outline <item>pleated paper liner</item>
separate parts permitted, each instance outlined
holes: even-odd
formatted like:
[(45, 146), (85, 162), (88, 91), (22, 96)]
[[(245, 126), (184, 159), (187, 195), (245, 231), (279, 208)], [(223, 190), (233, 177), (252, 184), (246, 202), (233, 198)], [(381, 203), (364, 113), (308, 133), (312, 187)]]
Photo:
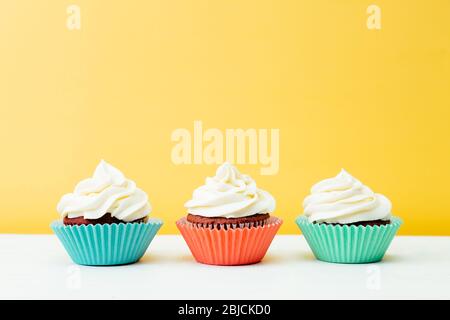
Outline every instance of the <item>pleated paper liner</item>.
[(391, 218), (391, 223), (387, 225), (377, 226), (353, 226), (332, 225), (320, 223), (311, 223), (305, 216), (301, 216), (296, 219), (297, 224), (301, 230), (307, 242), (317, 259), (325, 262), (355, 264), (362, 263), (371, 263), (381, 261), (385, 254), (397, 231), (402, 223), (401, 219), (394, 217)]
[(271, 216), (268, 221), (263, 226), (239, 225), (232, 224), (219, 228), (213, 225), (201, 226), (188, 222), (185, 218), (180, 219), (176, 223), (190, 250), (197, 262), (213, 265), (244, 265), (257, 263), (261, 261), (265, 255), (275, 235), (282, 224), (282, 220)]
[(220, 229), (222, 228), (226, 230), (229, 229), (243, 228), (245, 227), (249, 228), (254, 227), (263, 226), (269, 223), (270, 223), (270, 219), (264, 219), (266, 220), (248, 222), (244, 223), (230, 223), (226, 224), (220, 223), (195, 223), (187, 221), (193, 226), (197, 226), (195, 227), (214, 229)]
[(74, 226), (66, 226), (60, 221), (55, 221), (50, 225), (53, 230), (74, 262), (81, 265), (98, 266), (119, 265), (137, 262), (145, 253), (147, 249), (157, 232), (163, 224), (161, 220), (157, 219), (151, 219), (144, 223), (133, 223), (105, 224)]

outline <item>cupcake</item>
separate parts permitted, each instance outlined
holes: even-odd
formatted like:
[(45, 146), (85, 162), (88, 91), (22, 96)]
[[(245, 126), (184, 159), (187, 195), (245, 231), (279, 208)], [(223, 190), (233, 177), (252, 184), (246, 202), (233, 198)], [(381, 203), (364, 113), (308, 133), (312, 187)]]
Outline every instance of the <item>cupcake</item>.
[(346, 172), (342, 170), (336, 177), (324, 180), (314, 185), (311, 190), (311, 194), (305, 198), (303, 203), (304, 215), (297, 218), (296, 221), (304, 236), (317, 259), (323, 261), (337, 263), (368, 263), (381, 261), (402, 222), (399, 218), (392, 216), (390, 200), (384, 196), (376, 193)]
[(61, 216), (61, 220), (55, 221), (50, 225), (53, 230), (74, 262), (81, 265), (116, 265), (135, 263), (143, 256), (153, 238), (162, 225), (162, 221), (155, 219), (148, 219), (148, 215), (151, 211), (151, 206), (145, 192), (138, 188), (134, 182), (126, 178), (119, 170), (102, 160), (96, 169), (92, 177), (78, 183), (73, 193), (69, 193), (63, 196), (57, 206), (57, 210)]
[(253, 264), (261, 261), (265, 255), (275, 235), (283, 221), (270, 215), (275, 210), (275, 201), (271, 194), (258, 188), (255, 182), (250, 176), (241, 174), (233, 165), (226, 163), (218, 168), (214, 177), (208, 177), (205, 184), (194, 191), (193, 198), (186, 203), (187, 216), (177, 221), (177, 226), (196, 260), (201, 263), (216, 265), (240, 265)]

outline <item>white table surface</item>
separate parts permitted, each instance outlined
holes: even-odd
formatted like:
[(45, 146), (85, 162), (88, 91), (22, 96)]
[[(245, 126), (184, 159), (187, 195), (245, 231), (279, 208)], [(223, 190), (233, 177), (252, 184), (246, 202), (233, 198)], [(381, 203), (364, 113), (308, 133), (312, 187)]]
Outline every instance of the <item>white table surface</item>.
[(223, 267), (203, 265), (195, 262), (181, 236), (171, 236), (157, 235), (146, 254), (139, 263), (125, 266), (107, 267), (87, 267), (74, 265), (54, 235), (0, 235), (0, 299), (317, 299), (412, 299), (450, 299), (450, 237), (396, 237), (382, 263), (359, 265), (340, 265), (316, 261), (302, 236), (276, 236), (263, 262), (255, 265), (234, 267)]

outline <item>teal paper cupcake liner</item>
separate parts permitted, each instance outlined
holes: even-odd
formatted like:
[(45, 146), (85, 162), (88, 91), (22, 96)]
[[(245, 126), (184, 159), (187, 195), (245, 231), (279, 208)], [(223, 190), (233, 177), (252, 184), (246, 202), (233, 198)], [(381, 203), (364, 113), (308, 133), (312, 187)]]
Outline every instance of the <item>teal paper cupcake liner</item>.
[(157, 219), (151, 219), (147, 222), (143, 223), (122, 223), (73, 226), (66, 226), (60, 221), (54, 221), (51, 225), (51, 227), (63, 245), (69, 255), (74, 262), (81, 265), (98, 266), (119, 265), (137, 262), (145, 253), (152, 240), (162, 225), (162, 221)]
[(307, 242), (317, 259), (325, 262), (355, 264), (362, 263), (371, 263), (381, 261), (385, 254), (397, 231), (402, 223), (401, 219), (392, 216), (390, 225), (374, 226), (351, 226), (333, 225), (309, 222), (305, 216), (301, 216), (296, 219), (297, 224), (301, 230)]

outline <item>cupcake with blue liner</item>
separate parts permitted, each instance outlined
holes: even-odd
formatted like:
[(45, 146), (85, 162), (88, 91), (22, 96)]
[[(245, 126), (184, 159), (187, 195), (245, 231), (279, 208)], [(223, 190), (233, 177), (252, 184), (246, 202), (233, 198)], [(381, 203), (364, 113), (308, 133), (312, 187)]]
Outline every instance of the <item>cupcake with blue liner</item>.
[(388, 198), (374, 192), (343, 169), (336, 177), (323, 180), (313, 186), (310, 195), (306, 197), (303, 203), (304, 214), (295, 220), (317, 260), (336, 263), (369, 263), (381, 261), (384, 256), (402, 222), (399, 218), (393, 216), (391, 212), (392, 205)]
[(133, 181), (128, 179), (116, 168), (102, 160), (96, 169), (93, 176), (78, 183), (73, 193), (69, 193), (63, 196), (58, 204), (57, 209), (62, 219), (51, 223), (51, 227), (74, 262), (81, 265), (101, 266), (129, 264), (136, 262), (143, 256), (154, 237), (162, 225), (162, 221), (158, 219), (149, 219), (148, 216), (151, 211), (151, 207), (146, 193), (137, 187)]

